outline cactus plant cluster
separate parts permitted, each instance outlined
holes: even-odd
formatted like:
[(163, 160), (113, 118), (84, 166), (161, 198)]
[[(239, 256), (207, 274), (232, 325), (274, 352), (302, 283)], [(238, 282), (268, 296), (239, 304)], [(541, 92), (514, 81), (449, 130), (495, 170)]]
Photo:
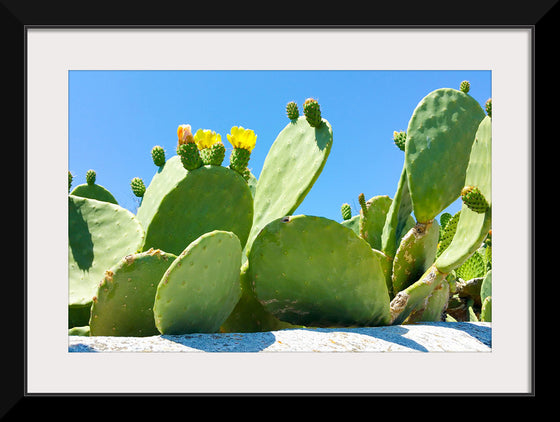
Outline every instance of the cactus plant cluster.
[[(257, 138), (253, 130), (234, 125), (227, 137), (233, 148), (228, 166), (222, 165), (226, 152), (219, 133), (201, 128), (193, 135), (191, 125), (178, 125), (177, 155), (168, 158), (160, 145), (150, 151), (157, 170), (147, 187), (139, 177), (131, 181), (132, 191), (142, 200), (135, 215), (104, 197), (87, 196), (76, 189), (69, 194), (69, 327), (72, 334), (135, 336), (205, 332), (246, 332), (298, 327), (374, 326), (438, 320), (491, 320), (491, 118), (468, 93), (471, 84), (462, 83), (460, 89), (442, 88), (427, 94), (413, 112), (406, 131), (395, 132), (393, 141), (404, 153), (403, 167), (393, 198), (383, 194), (366, 199), (363, 193), (359, 195), (360, 212), (353, 217), (349, 203), (342, 204), (340, 222), (319, 216), (293, 215), (322, 172), (334, 142), (331, 123), (322, 117), (318, 101), (310, 97), (303, 103), (303, 116), (293, 100), (285, 107), (289, 122), (278, 134), (267, 155), (258, 179), (249, 171), (249, 160)], [(465, 202), (455, 217), (443, 211), (460, 196)], [(69, 190), (73, 178), (69, 171)]]

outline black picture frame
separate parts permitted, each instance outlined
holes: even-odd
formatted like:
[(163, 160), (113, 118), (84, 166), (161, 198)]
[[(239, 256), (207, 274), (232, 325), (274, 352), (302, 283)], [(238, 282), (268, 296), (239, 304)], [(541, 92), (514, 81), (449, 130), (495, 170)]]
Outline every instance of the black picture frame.
[[(466, 5), (445, 1), (383, 3), (357, 10), (350, 7), (341, 11), (323, 11), (319, 15), (305, 12), (305, 6), (292, 16), (282, 13), (267, 13), (260, 19), (249, 19), (246, 10), (230, 4), (220, 8), (223, 18), (216, 17), (216, 11), (204, 13), (190, 3), (181, 5), (174, 2), (159, 2), (148, 7), (130, 7), (132, 2), (97, 2), (91, 8), (73, 1), (40, 2), (21, 0), (0, 0), (0, 29), (4, 43), (4, 65), (2, 69), (4, 85), (10, 95), (5, 97), (4, 120), (11, 127), (10, 146), (19, 148), (23, 163), (23, 177), (14, 176), (11, 169), (10, 179), (22, 179), (21, 202), (23, 206), (22, 221), (24, 246), (22, 266), (10, 274), (10, 282), (5, 283), (5, 304), (2, 308), (5, 332), (4, 363), (8, 371), (3, 375), (0, 400), (0, 417), (9, 420), (20, 420), (38, 410), (48, 415), (64, 408), (62, 415), (56, 415), (57, 419), (74, 418), (66, 404), (59, 408), (59, 395), (28, 395), (25, 388), (26, 344), (25, 310), (27, 257), (26, 252), (27, 218), (26, 118), (25, 85), (26, 65), (26, 30), (36, 27), (120, 27), (124, 28), (181, 27), (225, 28), (232, 27), (259, 28), (355, 28), (388, 27), (397, 29), (418, 28), (493, 28), (497, 30), (512, 28), (529, 28), (532, 34), (532, 111), (533, 129), (531, 147), (532, 179), (531, 184), (532, 214), (531, 225), (532, 301), (533, 305), (532, 326), (531, 391), (527, 394), (496, 394), (500, 396), (535, 398), (535, 291), (534, 287), (535, 187), (536, 88), (541, 88), (541, 98), (552, 96), (559, 86), (552, 78), (548, 43), (557, 40), (556, 29), (558, 22), (558, 1), (544, 1), (515, 4), (501, 0), (492, 2), (473, 0)], [(539, 108), (540, 121), (553, 121), (550, 108)], [(280, 7), (289, 9), (290, 5), (275, 5), (269, 7), (274, 11)], [(189, 395), (193, 398), (200, 399), (208, 395)], [(124, 399), (130, 395), (109, 395)], [(262, 394), (264, 396), (291, 396)], [(458, 395), (441, 394), (445, 397)], [(374, 394), (369, 398), (381, 396)]]

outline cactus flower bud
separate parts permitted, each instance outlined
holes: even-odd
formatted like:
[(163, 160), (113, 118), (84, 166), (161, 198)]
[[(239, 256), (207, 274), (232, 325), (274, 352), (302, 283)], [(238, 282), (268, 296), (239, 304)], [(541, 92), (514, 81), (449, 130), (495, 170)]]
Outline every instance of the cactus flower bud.
[(473, 211), (479, 213), (485, 213), (489, 207), (488, 202), (478, 188), (473, 186), (465, 186), (461, 192), (461, 196), (464, 203)]
[(68, 191), (69, 193), (72, 185), (73, 177), (73, 176), (71, 172), (69, 170), (68, 172)]
[(344, 203), (343, 205), (342, 203), (341, 210), (342, 216), (344, 220), (349, 220), (351, 217), (351, 208), (349, 204), (348, 203)]
[(189, 142), (184, 144), (180, 144), (177, 149), (177, 154), (179, 155), (184, 168), (189, 171), (195, 170), (203, 165), (197, 145), (193, 142)]
[(361, 207), (362, 213), (365, 217), (367, 210), (367, 204), (365, 200), (365, 197), (363, 193), (360, 193), (358, 197), (358, 200)]
[(95, 183), (96, 179), (96, 173), (95, 171), (90, 169), (90, 170), (87, 171), (86, 176), (86, 181), (88, 185), (92, 185)]
[(256, 142), (257, 137), (253, 130), (235, 126), (231, 128), (231, 133), (227, 134), (227, 138), (234, 148), (245, 149), (250, 152), (255, 148)]
[(492, 117), (492, 100), (491, 98), (487, 100), (485, 104), (485, 108), (488, 116), (491, 117)]
[(242, 175), (245, 173), (248, 165), (251, 153), (256, 144), (256, 139), (257, 137), (253, 130), (235, 126), (231, 128), (231, 133), (226, 136), (233, 147), (233, 150), (230, 156), (230, 163), (229, 167)]
[(221, 142), (216, 142), (211, 146), (207, 148), (200, 150), (200, 154), (202, 161), (204, 165), (209, 165), (220, 166), (225, 158), (225, 145)]
[(318, 127), (322, 122), (320, 107), (317, 101), (313, 98), (309, 98), (305, 100), (303, 107), (304, 114), (310, 126), (314, 127)]
[(138, 177), (136, 177), (131, 180), (131, 189), (135, 196), (139, 197), (143, 197), (146, 189), (145, 185), (142, 179)]
[(157, 145), (152, 148), (151, 153), (152, 158), (155, 165), (159, 167), (165, 164), (165, 154), (164, 150), (161, 146)]
[(287, 115), (290, 120), (297, 120), (299, 117), (299, 110), (297, 104), (292, 101), (287, 104), (286, 109)]
[(217, 132), (207, 129), (198, 129), (194, 136), (194, 141), (200, 151), (204, 149), (209, 148), (216, 143), (221, 141), (221, 135), (216, 133)]
[(463, 93), (468, 93), (470, 89), (470, 82), (465, 80), (466, 81), (462, 81), (460, 85), (460, 91), (465, 92)]
[(188, 143), (195, 143), (194, 138), (192, 134), (191, 127), (191, 126), (187, 124), (183, 124), (178, 127), (177, 131), (178, 139), (178, 146)]
[(399, 131), (401, 132), (394, 131), (393, 136), (393, 140), (395, 144), (401, 151), (405, 151), (405, 144), (407, 136), (407, 135), (406, 131)]

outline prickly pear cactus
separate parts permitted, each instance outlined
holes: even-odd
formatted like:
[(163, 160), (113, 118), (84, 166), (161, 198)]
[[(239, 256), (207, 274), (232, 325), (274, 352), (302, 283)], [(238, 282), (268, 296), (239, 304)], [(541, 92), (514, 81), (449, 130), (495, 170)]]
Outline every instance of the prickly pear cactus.
[[(360, 213), (360, 222), (359, 226), (360, 234), (374, 249), (382, 250), (382, 240), (383, 230), (385, 226), (387, 216), (393, 201), (388, 195), (377, 195), (365, 202), (365, 212), (363, 207)], [(403, 227), (402, 234), (396, 241), (400, 243), (402, 236), (415, 225), (414, 219), (409, 215), (406, 221), (406, 225)]]
[(144, 252), (127, 255), (119, 262), (106, 271), (104, 276), (99, 284), (96, 295), (93, 300), (89, 324), (91, 336), (135, 336), (140, 337), (160, 334), (155, 325), (153, 310), (155, 296), (157, 288), (162, 277), (167, 269), (176, 258), (176, 256), (159, 250), (151, 250)]
[[(167, 191), (151, 215), (143, 216), (141, 220), (145, 228), (146, 233), (143, 251), (154, 248), (178, 255), (184, 250), (187, 245), (205, 233), (215, 230), (222, 230), (234, 232), (245, 246), (253, 220), (253, 199), (246, 181), (237, 172), (221, 166), (203, 166), (198, 169), (190, 171)], [(143, 201), (148, 201), (148, 190)], [(140, 220), (140, 208), (138, 214)], [(146, 222), (146, 217), (150, 217)]]
[(254, 239), (263, 227), (273, 220), (292, 214), (302, 202), (321, 173), (329, 155), (333, 141), (333, 134), (330, 124), (323, 118), (324, 124), (317, 128), (311, 127), (305, 117), (300, 117), (297, 121), (291, 122), (280, 132), (267, 154), (262, 170), (257, 183), (254, 199), (254, 218), (250, 234), (245, 249), (249, 251)]
[(455, 234), (450, 244), (436, 260), (436, 267), (443, 272), (448, 273), (458, 267), (478, 249), (486, 237), (491, 226), (491, 118), (486, 116), (480, 124), (475, 136), (469, 163), (466, 172), (464, 185), (478, 187), (490, 205), (486, 212), (482, 213), (472, 211), (467, 205), (463, 204), (457, 225)]
[(242, 251), (241, 244), (234, 233), (223, 231), (212, 231), (201, 236), (188, 245), (167, 269), (157, 287), (153, 309), (156, 328), (163, 334), (183, 334), (204, 332), (208, 333), (217, 332), (224, 321), (228, 318), (241, 296), (240, 273)]
[(406, 168), (403, 167), (399, 181), (398, 180), (397, 190), (388, 211), (381, 235), (381, 251), (390, 258), (394, 257), (399, 244), (400, 240), (415, 223), (414, 218), (411, 218), (412, 206), (406, 173)]
[(267, 225), (255, 240), (249, 256), (249, 275), (256, 297), (267, 310), (279, 319), (296, 325), (325, 326), (370, 325), (383, 325), (389, 322), (389, 298), (384, 274), (381, 266), (369, 245), (361, 239), (351, 230), (334, 221), (321, 217), (301, 215), (277, 219)]
[(81, 197), (112, 203), (118, 205), (117, 201), (111, 192), (104, 187), (96, 183), (96, 172), (93, 170), (89, 170), (86, 174), (86, 183), (76, 186), (70, 193), (71, 195)]
[(415, 109), (408, 126), (405, 154), (406, 173), (416, 221), (427, 222), (433, 219), (459, 197), (461, 190), (465, 185), (465, 175), (474, 139), (480, 123), (484, 117), (484, 112), (478, 102), (468, 94), (451, 88), (442, 88), (432, 92), (422, 99)]
[(89, 318), (89, 311), (99, 283), (103, 279), (105, 271), (121, 260), (125, 256), (138, 251), (144, 239), (144, 230), (133, 214), (120, 206), (103, 201), (69, 195), (68, 200), (68, 234), (69, 238), (68, 259), (68, 269), (70, 324), (74, 326), (87, 325)]
[(436, 219), (429, 223), (419, 223), (409, 230), (402, 239), (396, 253), (393, 261), (392, 274), (392, 280), (393, 292), (395, 295), (406, 288), (413, 283), (433, 264), (435, 257), (438, 243), (439, 233), (439, 225)]
[(485, 276), (482, 282), (480, 293), (481, 301), (482, 302), (481, 309), (480, 317), (481, 321), (486, 322), (492, 322), (492, 272), (490, 269)]
[(240, 275), (241, 297), (232, 312), (220, 327), (220, 332), (231, 332), (235, 333), (244, 332), (256, 332), (271, 331), (289, 328), (302, 328), (298, 326), (280, 320), (266, 310), (263, 306), (257, 299), (252, 289), (251, 282), (247, 274), (248, 268), (248, 261), (245, 261), (241, 269)]

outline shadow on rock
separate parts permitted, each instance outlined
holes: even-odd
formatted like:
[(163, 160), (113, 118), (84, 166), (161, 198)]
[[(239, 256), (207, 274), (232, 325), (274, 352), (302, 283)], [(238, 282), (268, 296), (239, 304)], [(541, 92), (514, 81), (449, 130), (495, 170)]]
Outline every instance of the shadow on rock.
[(207, 352), (228, 352), (232, 353), (243, 352), (259, 352), (265, 349), (271, 345), (277, 340), (272, 332), (259, 332), (257, 333), (227, 333), (205, 334), (173, 335), (162, 335), (161, 337), (167, 340), (172, 341), (187, 347)]
[(409, 330), (401, 326), (380, 326), (378, 327), (364, 327), (342, 328), (321, 328), (307, 329), (317, 332), (323, 332), (328, 333), (334, 331), (365, 335), (381, 340), (399, 345), (406, 348), (422, 352), (428, 352), (429, 350), (424, 346), (411, 339), (404, 337), (405, 334), (409, 332)]

